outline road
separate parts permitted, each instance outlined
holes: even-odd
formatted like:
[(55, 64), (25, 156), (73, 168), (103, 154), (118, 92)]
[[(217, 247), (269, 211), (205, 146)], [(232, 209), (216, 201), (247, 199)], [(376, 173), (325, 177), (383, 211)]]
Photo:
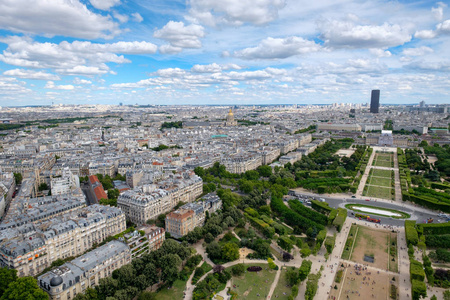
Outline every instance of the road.
[[(402, 202), (380, 199), (366, 198), (356, 198), (334, 197), (314, 194), (312, 193), (298, 193), (296, 194), (310, 197), (314, 197), (315, 199), (322, 198), (330, 205), (330, 207), (336, 208), (340, 207), (344, 209), (346, 204), (363, 204), (381, 208), (393, 209), (405, 212), (411, 215), (410, 220), (415, 220), (419, 223), (424, 223), (424, 219), (433, 218), (435, 223), (439, 221), (444, 222), (447, 220), (440, 219), (437, 212), (421, 207), (415, 205), (408, 202)], [(388, 217), (377, 216), (373, 215), (373, 217), (381, 219), (381, 224), (395, 226), (404, 226), (404, 219), (396, 219)], [(348, 209), (348, 217), (355, 218), (351, 215), (352, 211)], [(366, 201), (368, 199), (371, 201)]]

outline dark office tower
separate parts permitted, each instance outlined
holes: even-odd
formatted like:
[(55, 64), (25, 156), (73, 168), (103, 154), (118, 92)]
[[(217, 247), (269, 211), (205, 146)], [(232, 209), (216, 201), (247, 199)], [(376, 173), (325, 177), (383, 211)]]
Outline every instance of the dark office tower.
[(370, 113), (379, 113), (379, 106), (380, 90), (372, 90), (371, 97)]

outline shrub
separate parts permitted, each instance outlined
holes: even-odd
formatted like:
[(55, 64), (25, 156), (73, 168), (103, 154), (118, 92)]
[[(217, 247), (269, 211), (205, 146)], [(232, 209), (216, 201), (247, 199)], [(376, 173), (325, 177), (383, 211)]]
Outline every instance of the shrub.
[(251, 266), (247, 268), (247, 271), (252, 272), (258, 272), (262, 270), (262, 267), (258, 266)]
[(347, 216), (347, 210), (342, 208), (338, 208), (337, 216), (336, 217), (333, 222), (333, 224), (336, 228), (338, 232), (340, 232), (345, 221)]
[(427, 296), (426, 291), (426, 284), (422, 281), (417, 280), (413, 279), (412, 282), (412, 296), (413, 300), (419, 300), (421, 296), (422, 297), (424, 298)]
[(232, 270), (232, 275), (234, 276), (238, 276), (242, 275), (245, 271), (245, 265), (243, 264), (238, 264), (233, 266), (231, 272)]
[(416, 221), (406, 220), (405, 223), (405, 231), (407, 244), (417, 245), (419, 241), (419, 239), (417, 231), (415, 227)]
[(300, 281), (304, 281), (307, 277), (308, 276), (312, 266), (312, 262), (308, 260), (303, 260), (301, 265), (299, 269), (299, 277)]
[(410, 271), (411, 279), (413, 280), (424, 281), (425, 276), (425, 272), (424, 271), (423, 266), (420, 262), (413, 259), (411, 259), (410, 262)]

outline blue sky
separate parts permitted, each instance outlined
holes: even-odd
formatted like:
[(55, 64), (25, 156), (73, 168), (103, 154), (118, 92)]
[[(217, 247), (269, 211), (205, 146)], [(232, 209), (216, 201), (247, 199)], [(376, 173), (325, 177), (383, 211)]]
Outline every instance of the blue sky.
[(0, 7), (0, 106), (18, 105), (79, 104), (237, 104), (319, 104), (341, 102), (368, 103), (371, 89), (380, 89), (382, 103), (449, 103), (450, 85), (450, 15), (447, 3), (431, 1), (363, 1), (341, 0), (326, 1), (274, 0), (189, 0), (185, 1), (88, 0), (2, 0)]

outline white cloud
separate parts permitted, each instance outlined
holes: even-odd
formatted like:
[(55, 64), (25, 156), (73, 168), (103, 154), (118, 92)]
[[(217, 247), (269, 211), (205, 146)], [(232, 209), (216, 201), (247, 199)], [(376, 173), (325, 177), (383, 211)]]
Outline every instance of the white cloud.
[(48, 81), (45, 86), (44, 88), (48, 89), (63, 90), (73, 90), (74, 88), (74, 86), (72, 85), (55, 85), (53, 81)]
[(119, 14), (118, 12), (114, 11), (113, 14), (114, 18), (118, 20), (121, 23), (126, 23), (128, 20), (128, 16), (126, 15)]
[(139, 23), (143, 21), (143, 17), (138, 13), (132, 13), (132, 16), (134, 21)]
[(92, 84), (92, 82), (88, 80), (78, 78), (77, 76), (73, 81), (74, 84)]
[(15, 78), (4, 78), (0, 77), (0, 95), (15, 95), (20, 94), (27, 93), (31, 92), (31, 90), (27, 88), (26, 89), (25, 82), (20, 82)]
[(448, 19), (443, 22), (438, 24), (436, 27), (438, 32), (444, 34), (450, 34), (450, 19)]
[(193, 24), (185, 26), (183, 22), (179, 22), (169, 21), (163, 28), (155, 31), (154, 33), (154, 37), (165, 40), (165, 41), (169, 42), (171, 47), (161, 47), (160, 51), (163, 53), (173, 53), (180, 52), (179, 49), (182, 48), (200, 48), (202, 45), (200, 39), (205, 35), (203, 27), (199, 25)]
[(411, 40), (411, 36), (407, 30), (396, 24), (393, 25), (386, 23), (380, 26), (370, 25), (356, 25), (351, 22), (344, 22), (335, 20), (329, 21), (327, 20), (319, 22), (319, 30), (322, 32), (320, 38), (325, 41), (325, 45), (337, 48), (381, 48), (398, 46), (410, 41)]
[(381, 49), (369, 49), (370, 53), (377, 57), (381, 58), (382, 57), (391, 57), (392, 55), (393, 54), (389, 51), (388, 51)]
[(431, 30), (419, 30), (421, 31), (416, 31), (416, 33), (414, 35), (415, 38), (424, 39), (431, 39), (435, 37), (436, 37), (437, 33), (435, 31)]
[(87, 42), (75, 41), (71, 43), (64, 41), (59, 44), (34, 42), (29, 38), (16, 36), (0, 39), (0, 41), (9, 45), (0, 56), (0, 60), (8, 64), (22, 67), (54, 69), (57, 72), (62, 74), (85, 75), (93, 75), (104, 74), (108, 72), (110, 68), (105, 64), (110, 62), (122, 64), (131, 62), (121, 55), (115, 53), (130, 54), (152, 54), (156, 52), (157, 46), (151, 43), (145, 42), (120, 42), (108, 44), (102, 44)]
[(447, 5), (442, 2), (438, 2), (437, 5), (437, 7), (432, 7), (432, 9), (431, 10), (436, 20), (441, 21), (443, 18), (443, 11), (446, 6), (447, 8)]
[(319, 51), (321, 48), (321, 46), (312, 41), (306, 40), (300, 37), (294, 37), (280, 38), (275, 38), (269, 37), (265, 39), (257, 46), (252, 48), (248, 48), (234, 52), (234, 56), (239, 58), (246, 59), (280, 59), (287, 58), (292, 56), (306, 54)]
[(191, 69), (192, 72), (199, 73), (215, 73), (220, 72), (222, 71), (222, 67), (219, 65), (215, 63), (211, 63), (213, 64), (205, 65), (194, 65)]
[(108, 10), (112, 7), (117, 5), (120, 4), (120, 0), (90, 0), (90, 3), (96, 8), (102, 10)]
[(0, 2), (0, 28), (16, 32), (49, 36), (59, 35), (90, 39), (103, 38), (110, 38), (121, 33), (117, 23), (113, 22), (110, 17), (103, 16), (89, 11), (85, 5), (76, 0), (36, 0), (31, 2), (28, 0), (4, 0)]
[(239, 26), (245, 23), (249, 23), (257, 25), (264, 25), (278, 18), (278, 10), (282, 9), (286, 4), (286, 0), (260, 0), (256, 1), (252, 0), (223, 0), (219, 1), (215, 0), (190, 0), (191, 7), (189, 11), (191, 19), (209, 26), (214, 26), (219, 23), (223, 23), (232, 25)]
[(167, 44), (159, 47), (159, 52), (162, 54), (173, 54), (180, 53), (183, 49), (184, 48), (176, 47), (172, 46), (172, 45)]
[(431, 48), (424, 46), (421, 47), (417, 48), (408, 48), (403, 50), (403, 55), (410, 56), (421, 56), (435, 52)]
[(22, 69), (11, 69), (13, 70), (8, 70), (3, 73), (3, 75), (11, 76), (25, 79), (46, 80), (60, 80), (59, 76), (41, 71), (37, 71)]

